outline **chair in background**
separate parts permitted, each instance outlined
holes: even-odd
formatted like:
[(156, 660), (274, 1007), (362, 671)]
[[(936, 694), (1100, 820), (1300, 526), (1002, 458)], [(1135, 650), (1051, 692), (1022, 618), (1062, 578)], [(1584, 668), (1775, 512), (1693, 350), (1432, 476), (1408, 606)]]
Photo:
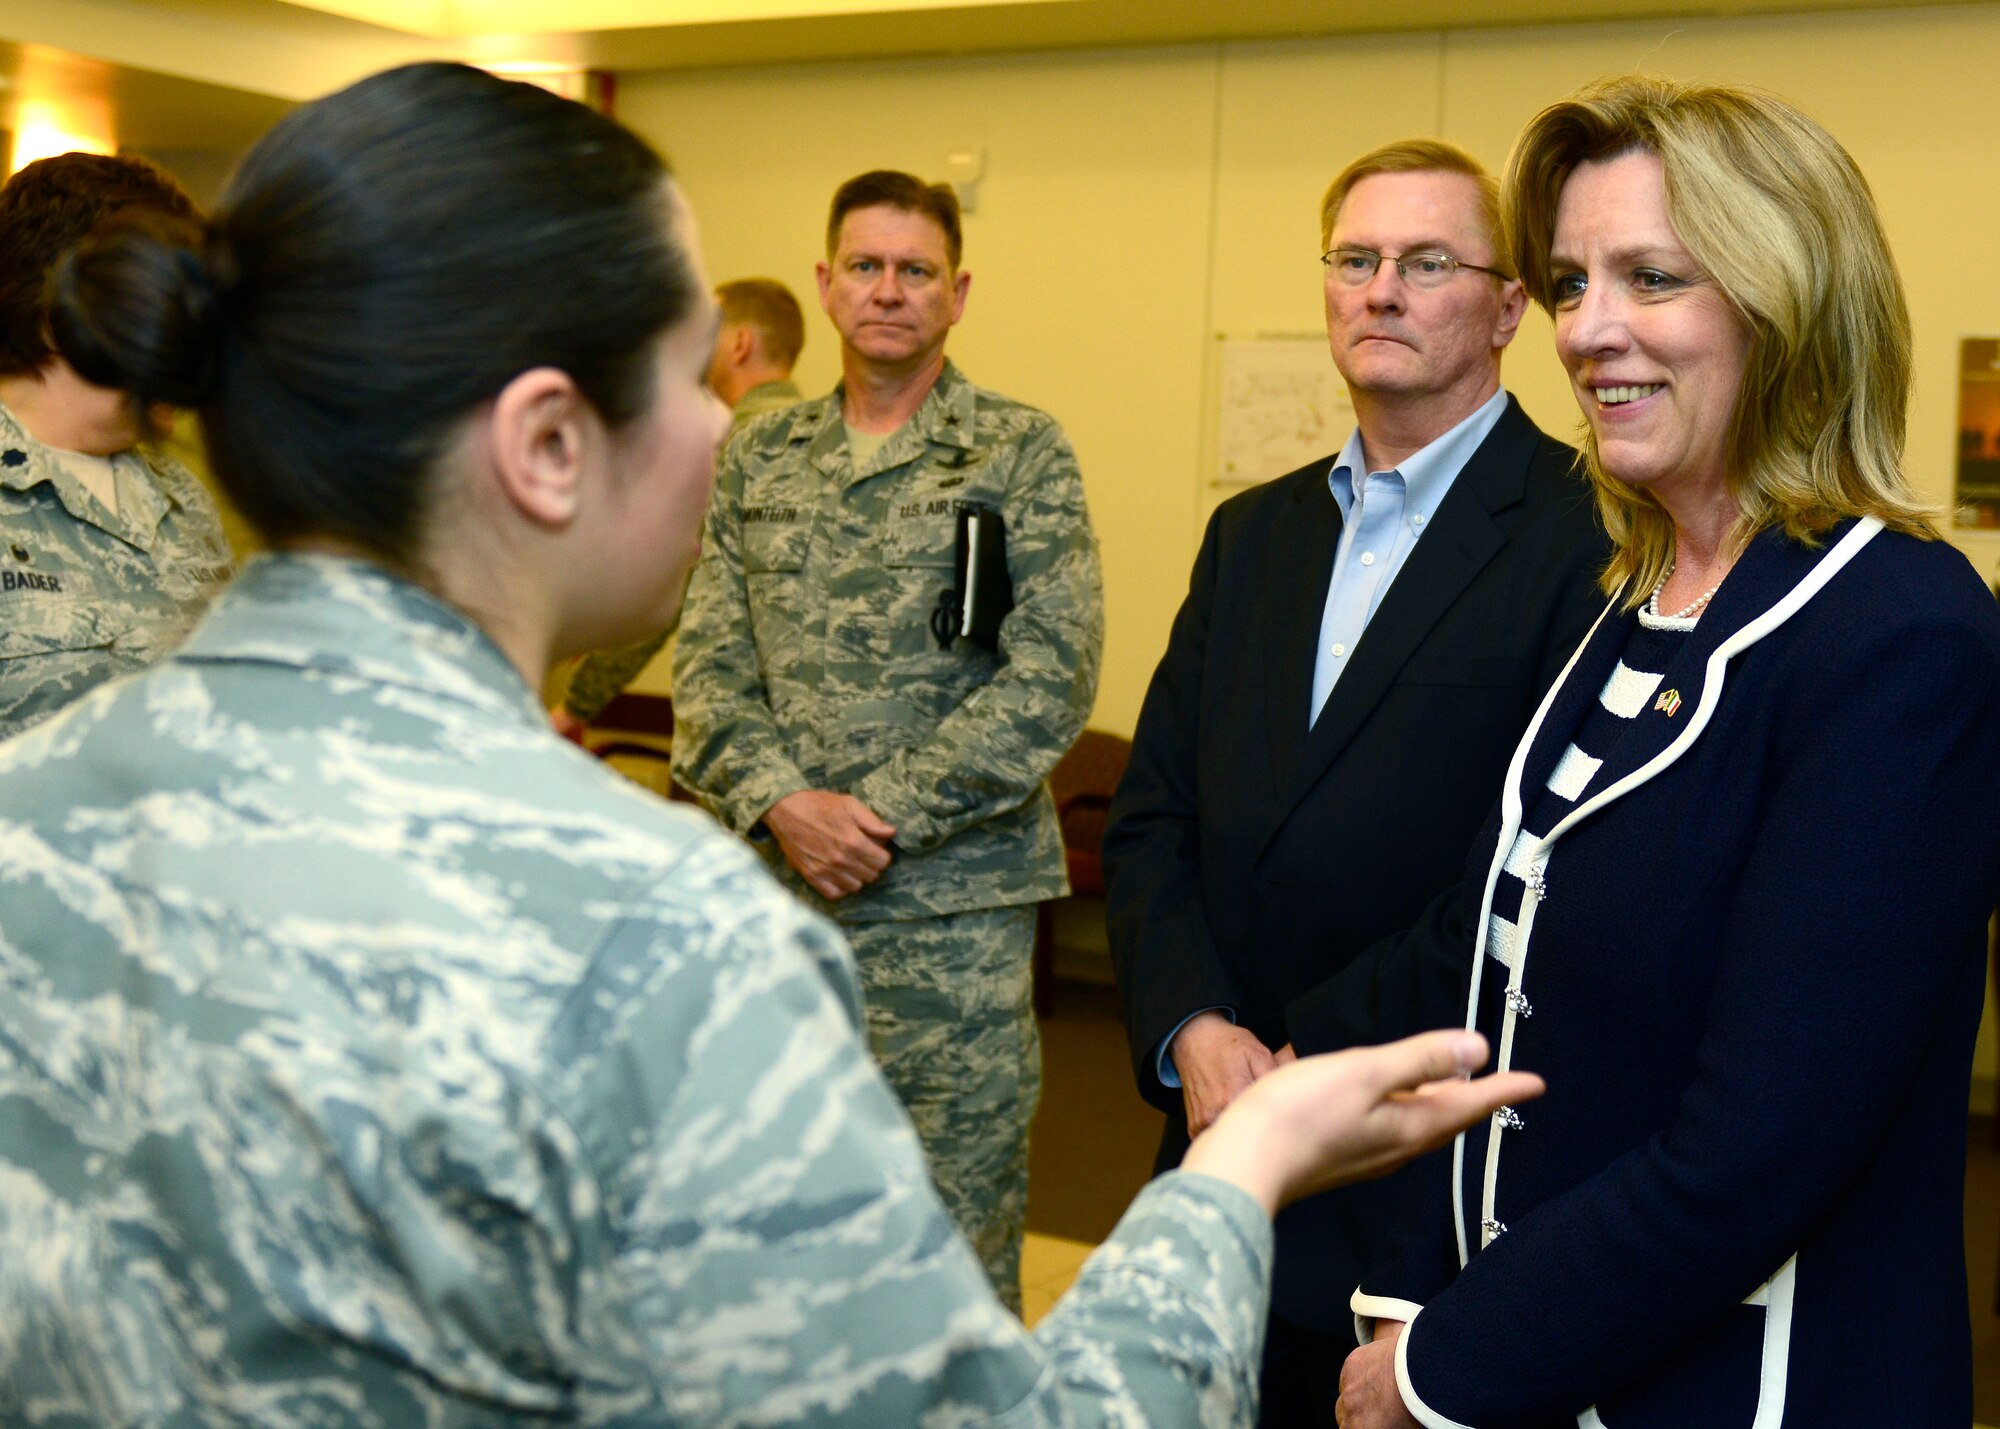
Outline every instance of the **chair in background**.
[[(1105, 887), (1101, 848), (1112, 797), (1124, 773), (1132, 748), (1128, 738), (1087, 728), (1052, 771), (1049, 782), (1056, 805), (1073, 896), (1103, 899)], [(1032, 972), (1034, 1007), (1038, 1015), (1048, 1016), (1054, 1008), (1054, 923), (1052, 903), (1044, 902), (1039, 908)]]
[(670, 697), (626, 692), (612, 699), (590, 723), (583, 747), (627, 776), (670, 800), (693, 803), (693, 797), (671, 780), (671, 742), (674, 726), (673, 704)]

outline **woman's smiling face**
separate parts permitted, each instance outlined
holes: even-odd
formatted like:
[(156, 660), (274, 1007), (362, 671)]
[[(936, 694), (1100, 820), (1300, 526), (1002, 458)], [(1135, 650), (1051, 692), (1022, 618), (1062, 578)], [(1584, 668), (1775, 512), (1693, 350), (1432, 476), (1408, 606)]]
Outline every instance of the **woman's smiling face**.
[(1577, 166), (1560, 194), (1550, 257), (1557, 350), (1595, 439), (1603, 470), (1670, 503), (1676, 493), (1725, 489), (1729, 426), (1745, 375), (1751, 335), (1738, 312), (1683, 245), (1668, 217), (1663, 166), (1657, 154), (1639, 150)]

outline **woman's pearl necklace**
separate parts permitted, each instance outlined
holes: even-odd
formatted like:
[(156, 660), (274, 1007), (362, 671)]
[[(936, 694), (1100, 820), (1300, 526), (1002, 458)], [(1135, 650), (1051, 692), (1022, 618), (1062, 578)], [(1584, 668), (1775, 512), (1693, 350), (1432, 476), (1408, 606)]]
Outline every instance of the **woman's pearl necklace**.
[(1698, 615), (1719, 589), (1720, 579), (1682, 610), (1670, 616), (1663, 616), (1659, 608), (1659, 598), (1664, 586), (1674, 573), (1677, 563), (1670, 563), (1650, 594), (1647, 604), (1647, 613), (1655, 618), (1679, 620), (1690, 619)]

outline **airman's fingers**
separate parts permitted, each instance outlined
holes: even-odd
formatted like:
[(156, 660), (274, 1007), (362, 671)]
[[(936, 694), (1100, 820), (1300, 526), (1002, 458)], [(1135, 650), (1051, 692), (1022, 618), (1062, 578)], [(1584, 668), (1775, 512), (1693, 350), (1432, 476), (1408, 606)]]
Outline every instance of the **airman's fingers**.
[(807, 875), (807, 882), (824, 897), (836, 901), (862, 886), (851, 877), (830, 869), (817, 874)]
[(1394, 1097), (1398, 1110), (1408, 1118), (1408, 1131), (1427, 1144), (1439, 1144), (1504, 1107), (1524, 1103), (1542, 1094), (1546, 1087), (1540, 1077), (1524, 1072), (1499, 1073), (1469, 1081), (1450, 1080), (1423, 1087), (1422, 1094)]
[(1357, 1049), (1355, 1075), (1378, 1094), (1415, 1090), (1425, 1084), (1464, 1076), (1484, 1065), (1488, 1055), (1487, 1041), (1480, 1034), (1462, 1029), (1423, 1033), (1375, 1048)]
[(846, 861), (855, 872), (865, 872), (872, 878), (886, 869), (891, 861), (891, 854), (886, 847), (864, 836), (845, 845), (843, 851)]
[(870, 838), (879, 841), (894, 840), (896, 829), (884, 821), (865, 805), (855, 801), (857, 827)]

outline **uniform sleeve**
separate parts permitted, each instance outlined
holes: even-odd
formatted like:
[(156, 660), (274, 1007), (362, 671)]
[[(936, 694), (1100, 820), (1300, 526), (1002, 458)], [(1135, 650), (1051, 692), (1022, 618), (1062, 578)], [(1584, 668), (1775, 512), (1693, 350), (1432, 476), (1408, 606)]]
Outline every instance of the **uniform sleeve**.
[[(683, 869), (683, 886), (702, 885), (704, 909), (629, 930), (630, 947), (607, 956), (551, 1056), (572, 1068), (566, 1096), (597, 1175), (607, 1244), (600, 1273), (585, 1274), (585, 1423), (863, 1426), (1005, 1422), (1010, 1425), (1242, 1424), (1251, 1421), (1270, 1258), (1270, 1224), (1249, 1197), (1213, 1179), (1176, 1173), (1144, 1191), (1061, 1304), (1031, 1336), (1000, 1304), (929, 1183), (915, 1135), (861, 1043), (850, 963), (830, 926), (792, 904), (753, 869)], [(621, 999), (597, 995), (607, 983), (624, 987)]]
[(1081, 731), (1094, 704), (1103, 640), (1102, 582), (1097, 548), (1088, 520), (1081, 478), (1073, 452), (1057, 424), (1046, 419), (1029, 429), (1002, 507), (1015, 607), (1000, 623), (1000, 669), (935, 726), (924, 740), (898, 753), (860, 780), (852, 792), (897, 830), (896, 847), (907, 853), (926, 853), (957, 833), (1027, 802)]
[(1216, 948), (1201, 891), (1199, 810), (1196, 786), (1208, 627), (1222, 540), (1220, 512), (1210, 522), (1164, 654), (1152, 677), (1134, 734), (1131, 755), (1114, 800), (1103, 846), (1107, 880), (1107, 931), (1139, 1088), (1146, 1100), (1165, 1109), (1180, 1102), (1159, 1076), (1162, 1045), (1193, 1013), (1242, 1006), (1241, 994)]
[(1876, 1156), (1943, 1027), (1956, 990), (1977, 984), (2000, 847), (2000, 680), (1993, 648), (1965, 623), (1910, 619), (1887, 631), (1842, 632), (1846, 647), (1788, 680), (1779, 761), (1722, 920), (1722, 945), (1691, 1082), (1666, 1129), (1583, 1182), (1518, 1218), (1412, 1321), (1398, 1354), (1406, 1402), (1425, 1425), (1515, 1426), (1573, 1415), (1688, 1345), (1786, 1262)]
[(674, 663), (675, 719), (673, 770), (675, 781), (694, 791), (731, 830), (747, 836), (772, 806), (790, 794), (810, 788), (773, 716), (753, 638), (742, 552), (743, 441), (732, 441), (724, 451), (704, 527), (703, 546), (684, 604)]
[(671, 628), (631, 645), (591, 653), (578, 663), (564, 696), (563, 706), (569, 713), (586, 722), (596, 718), (611, 701), (621, 694), (662, 648), (673, 632)]

